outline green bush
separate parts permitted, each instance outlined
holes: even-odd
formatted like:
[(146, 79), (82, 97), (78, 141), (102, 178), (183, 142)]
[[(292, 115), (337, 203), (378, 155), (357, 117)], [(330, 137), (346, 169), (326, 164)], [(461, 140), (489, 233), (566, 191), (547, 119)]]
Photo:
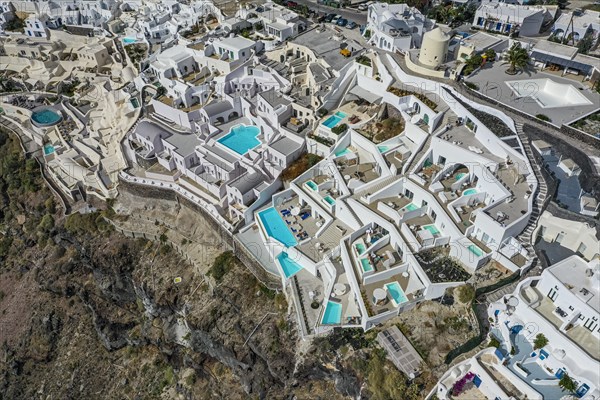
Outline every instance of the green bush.
[(212, 276), (219, 283), (227, 273), (235, 266), (236, 258), (232, 251), (226, 251), (217, 256), (213, 264), (209, 270), (208, 274)]
[(499, 348), (501, 344), (500, 343), (498, 339), (494, 337), (493, 336), (490, 340), (489, 344), (488, 342), (488, 347), (492, 347)]
[(543, 114), (537, 114), (536, 117), (537, 118), (543, 121), (551, 122), (551, 119), (547, 116)]
[(328, 110), (326, 108), (322, 107), (317, 112), (318, 117), (321, 118), (325, 116), (328, 112)]
[(348, 127), (348, 125), (346, 124), (341, 124), (336, 126), (331, 129), (332, 133), (338, 135), (342, 134), (347, 131)]
[(50, 232), (54, 227), (55, 223), (54, 219), (51, 214), (47, 214), (45, 215), (44, 215), (39, 225), (38, 226), (38, 230), (45, 232)]
[(479, 86), (477, 84), (470, 82), (464, 82), (467, 87), (473, 90), (479, 90)]

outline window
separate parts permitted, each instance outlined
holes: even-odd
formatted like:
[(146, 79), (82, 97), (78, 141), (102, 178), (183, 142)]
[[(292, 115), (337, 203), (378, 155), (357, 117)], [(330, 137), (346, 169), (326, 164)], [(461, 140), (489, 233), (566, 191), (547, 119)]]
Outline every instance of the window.
[(564, 238), (565, 235), (564, 232), (560, 232), (557, 236), (555, 240), (556, 243), (560, 244)]
[(574, 308), (571, 306), (569, 306), (569, 310), (572, 311), (574, 311)]
[(405, 191), (405, 196), (410, 199), (413, 199), (414, 195), (414, 193), (407, 189)]
[(577, 253), (584, 254), (587, 248), (587, 247), (584, 243), (580, 243), (579, 247), (578, 245)]
[[(435, 211), (432, 210), (431, 213), (431, 217), (434, 222), (436, 221), (437, 215), (435, 212)], [(426, 205), (426, 202), (424, 202), (425, 204), (423, 205)]]
[(554, 302), (556, 299), (558, 295), (558, 292), (553, 288), (549, 290), (548, 297)]

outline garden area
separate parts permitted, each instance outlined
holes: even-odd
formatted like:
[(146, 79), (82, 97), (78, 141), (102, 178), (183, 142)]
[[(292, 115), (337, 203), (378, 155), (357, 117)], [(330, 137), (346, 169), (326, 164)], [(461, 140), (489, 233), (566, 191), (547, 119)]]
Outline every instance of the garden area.
[(361, 134), (376, 144), (383, 142), (400, 134), (404, 131), (405, 123), (401, 117), (391, 117), (385, 119), (380, 122), (371, 122), (365, 127), (359, 130)]
[(148, 49), (148, 45), (141, 43), (136, 43), (125, 46), (125, 50), (128, 56), (131, 61), (137, 68), (140, 62), (146, 58), (146, 54)]
[(465, 271), (459, 261), (448, 255), (448, 249), (435, 248), (420, 252), (415, 255), (420, 264), (432, 283), (455, 282), (463, 282), (469, 279), (471, 275)]
[(387, 91), (399, 97), (414, 96), (432, 110), (436, 111), (438, 104), (423, 94), (412, 91), (404, 88), (399, 88), (392, 85)]
[(282, 172), (281, 177), (282, 180), (288, 182), (296, 178), (302, 174), (322, 160), (322, 157), (311, 153), (305, 153)]
[(580, 130), (584, 132), (595, 136), (600, 135), (600, 112), (597, 112), (590, 115), (579, 120), (572, 124), (573, 127)]

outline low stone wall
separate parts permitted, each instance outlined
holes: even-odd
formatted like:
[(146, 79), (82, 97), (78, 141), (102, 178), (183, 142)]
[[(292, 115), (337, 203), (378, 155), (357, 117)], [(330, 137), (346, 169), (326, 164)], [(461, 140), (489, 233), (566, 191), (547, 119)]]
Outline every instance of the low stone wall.
[[(134, 195), (140, 197), (154, 198), (171, 201), (178, 201), (182, 204), (200, 214), (218, 235), (222, 243), (228, 248), (233, 251), (236, 256), (260, 282), (270, 289), (277, 290), (281, 289), (281, 281), (275, 276), (266, 271), (255, 257), (240, 241), (237, 237), (219, 224), (214, 218), (201, 207), (184, 197), (179, 195), (168, 189), (138, 185), (120, 180), (120, 189), (125, 190)], [(183, 258), (190, 260), (186, 253)], [(153, 238), (152, 240), (158, 240), (158, 238)]]
[(554, 130), (558, 130), (567, 136), (593, 146), (600, 146), (600, 139), (567, 125), (558, 126), (546, 121), (541, 120), (518, 109), (509, 106), (483, 94), (475, 90), (469, 88), (463, 84), (458, 87), (463, 89), (461, 94), (468, 96), (496, 105), (500, 109), (504, 108), (522, 117)]

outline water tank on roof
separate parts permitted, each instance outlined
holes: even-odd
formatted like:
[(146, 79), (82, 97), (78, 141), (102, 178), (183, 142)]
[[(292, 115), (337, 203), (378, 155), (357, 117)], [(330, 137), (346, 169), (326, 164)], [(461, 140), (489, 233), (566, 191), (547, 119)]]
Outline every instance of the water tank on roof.
[(438, 27), (424, 34), (419, 56), (419, 62), (424, 65), (435, 69), (445, 62), (445, 58), (448, 51), (450, 36), (445, 33)]

